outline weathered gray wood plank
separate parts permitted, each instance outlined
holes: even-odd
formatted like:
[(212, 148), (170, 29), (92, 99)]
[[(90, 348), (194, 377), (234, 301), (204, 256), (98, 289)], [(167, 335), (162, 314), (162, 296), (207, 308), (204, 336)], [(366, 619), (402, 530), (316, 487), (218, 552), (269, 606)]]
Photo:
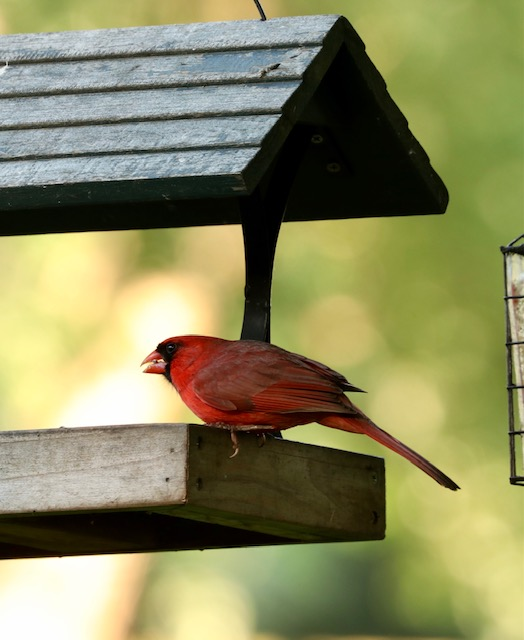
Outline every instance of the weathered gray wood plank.
[(217, 149), (160, 153), (125, 154), (119, 155), (110, 154), (98, 156), (53, 158), (39, 161), (25, 160), (0, 164), (0, 188), (32, 187), (36, 186), (70, 184), (85, 184), (101, 182), (116, 182), (148, 180), (153, 178), (157, 180), (179, 178), (221, 176), (227, 177), (224, 187), (227, 193), (231, 193), (236, 185), (242, 191), (241, 172), (258, 151), (258, 147), (244, 147), (246, 148)]
[(151, 55), (120, 59), (94, 59), (71, 62), (54, 62), (25, 64), (12, 62), (0, 69), (0, 96), (7, 97), (21, 95), (90, 92), (115, 89), (187, 86), (266, 81), (270, 80), (299, 79), (321, 49), (315, 47), (300, 49), (271, 49), (234, 52), (202, 53), (191, 55)]
[(145, 51), (153, 53), (187, 52), (191, 53), (211, 51), (318, 45), (322, 43), (326, 34), (341, 17), (333, 15), (269, 19), (264, 22), (256, 20), (216, 23), (200, 23), (86, 31), (75, 31), (58, 33), (16, 34), (3, 37), (0, 42), (0, 60), (8, 61), (13, 64), (18, 61), (68, 60), (87, 58), (140, 55)]
[(100, 153), (105, 150), (111, 150), (114, 154), (138, 151), (163, 151), (232, 147), (259, 146), (279, 120), (279, 115), (245, 116), (133, 122), (113, 125), (109, 124), (68, 127), (53, 127), (38, 129), (0, 130), (0, 159), (18, 160), (32, 158), (49, 158), (63, 156), (77, 156)]
[[(0, 511), (1, 515), (29, 514), (107, 509), (136, 508), (144, 504), (180, 504), (186, 499), (185, 483), (187, 448), (187, 430), (169, 425), (133, 425), (114, 428), (87, 428), (0, 432)], [(149, 438), (148, 432), (155, 429), (153, 437)]]
[(244, 85), (240, 89), (235, 85), (221, 85), (211, 88), (207, 87), (179, 88), (159, 90), (119, 91), (108, 93), (57, 95), (43, 97), (11, 98), (0, 100), (0, 129), (58, 126), (104, 122), (118, 122), (143, 119), (166, 119), (192, 117), (279, 113), (283, 106), (300, 84), (295, 81), (262, 84)]

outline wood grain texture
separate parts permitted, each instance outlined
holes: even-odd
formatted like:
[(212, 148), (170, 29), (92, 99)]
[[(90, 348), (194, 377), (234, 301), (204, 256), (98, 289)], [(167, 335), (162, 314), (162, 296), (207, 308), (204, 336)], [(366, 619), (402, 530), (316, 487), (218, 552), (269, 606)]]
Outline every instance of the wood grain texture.
[[(78, 94), (5, 99), (0, 102), (0, 120), (2, 129), (17, 128), (24, 129), (85, 124), (181, 118), (198, 118), (211, 115), (218, 116), (256, 114), (264, 115), (278, 112), (298, 87), (298, 82), (280, 82), (244, 86), (241, 91), (236, 85), (220, 85), (215, 87), (171, 88), (160, 91), (150, 90), (136, 91), (116, 91), (109, 93)], [(99, 148), (102, 152), (110, 150), (103, 137), (99, 141)], [(251, 126), (256, 127), (256, 119)]]
[(268, 80), (298, 80), (319, 52), (319, 47), (311, 47), (306, 49), (282, 48), (259, 50), (212, 52), (178, 55), (171, 53), (167, 55), (145, 55), (127, 58), (48, 62), (28, 64), (12, 62), (3, 68), (0, 85), (0, 96), (4, 97), (54, 94), (110, 91), (117, 87), (121, 90), (128, 89), (160, 88), (184, 86), (204, 86), (215, 84), (257, 82), (264, 78)]
[(0, 59), (11, 63), (65, 60), (105, 57), (122, 57), (142, 55), (145, 50), (153, 54), (180, 53), (191, 53), (281, 47), (321, 45), (327, 32), (338, 22), (340, 16), (327, 15), (269, 19), (264, 22), (256, 20), (210, 23), (199, 23), (85, 31), (75, 31), (56, 33), (18, 34), (3, 36), (0, 40)]
[[(18, 514), (37, 514), (104, 509), (136, 508), (142, 505), (182, 503), (185, 499), (187, 430), (170, 426), (134, 425), (110, 428), (88, 428), (0, 432), (0, 512), (3, 516)], [(149, 438), (147, 432), (155, 428), (153, 437)]]
[(384, 468), (383, 459), (268, 437), (265, 441), (249, 433), (239, 434), (240, 452), (235, 458), (229, 458), (223, 451), (223, 434), (214, 429), (205, 429), (190, 434), (189, 465), (191, 481), (188, 486), (188, 501), (183, 510), (175, 509), (175, 513), (182, 512), (185, 516), (247, 529), (252, 528), (270, 534), (297, 536), (304, 540), (358, 540), (383, 538), (385, 529), (384, 499)]
[(384, 538), (385, 526), (384, 468), (382, 459), (269, 438), (261, 448), (261, 440), (252, 434), (240, 433), (240, 454), (231, 459), (231, 440), (227, 431), (186, 424), (152, 424), (0, 433), (0, 557), (22, 557), (236, 546), (298, 542), (372, 540)]
[(45, 163), (22, 160), (14, 166), (6, 166), (0, 176), (0, 186), (9, 188), (27, 186), (62, 185), (65, 179), (69, 184), (89, 182), (93, 185), (100, 182), (117, 181), (113, 178), (118, 174), (119, 178), (118, 182), (171, 178), (175, 172), (178, 178), (190, 177), (203, 178), (210, 176), (225, 176), (216, 192), (219, 196), (223, 187), (226, 193), (236, 190), (247, 191), (242, 185), (241, 169), (256, 155), (256, 150), (249, 148), (215, 149), (196, 151), (186, 151), (167, 153), (143, 153), (139, 155), (111, 154), (98, 156), (57, 158), (49, 159)]
[(257, 116), (257, 128), (252, 127), (252, 117), (220, 117), (191, 119), (168, 120), (99, 125), (87, 125), (68, 128), (60, 127), (51, 127), (43, 129), (27, 129), (0, 131), (0, 159), (4, 157), (17, 160), (28, 159), (100, 155), (100, 137), (104, 139), (105, 143), (112, 153), (119, 154), (150, 151), (157, 152), (161, 151), (255, 147), (260, 145), (264, 139), (278, 123), (279, 115)]

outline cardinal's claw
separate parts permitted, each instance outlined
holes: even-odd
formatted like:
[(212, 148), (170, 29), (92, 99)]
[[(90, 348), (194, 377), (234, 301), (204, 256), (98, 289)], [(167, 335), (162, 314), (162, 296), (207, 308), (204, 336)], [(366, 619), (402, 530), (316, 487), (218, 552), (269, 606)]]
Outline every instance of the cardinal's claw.
[(264, 446), (266, 442), (266, 433), (257, 433), (256, 435), (258, 439), (258, 447), (260, 448)]
[(231, 456), (229, 456), (230, 459), (235, 457), (238, 454), (239, 450), (238, 438), (235, 431), (231, 429), (230, 431), (231, 439), (233, 447), (233, 452)]

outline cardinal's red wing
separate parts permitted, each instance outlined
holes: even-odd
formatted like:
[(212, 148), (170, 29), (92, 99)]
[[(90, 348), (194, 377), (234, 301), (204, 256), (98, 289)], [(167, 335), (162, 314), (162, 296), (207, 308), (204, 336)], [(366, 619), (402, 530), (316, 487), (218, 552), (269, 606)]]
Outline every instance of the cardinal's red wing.
[(295, 381), (290, 380), (275, 384), (256, 395), (253, 401), (253, 405), (256, 410), (261, 411), (284, 413), (313, 413), (317, 412), (346, 413), (352, 409), (350, 402), (341, 392), (335, 392), (327, 388), (322, 388), (317, 385), (313, 387), (302, 385), (298, 386)]
[(306, 412), (320, 412), (345, 413), (353, 407), (342, 391), (348, 386), (352, 387), (342, 375), (320, 364), (281, 350), (269, 350), (262, 348), (258, 353), (228, 354), (228, 357), (218, 356), (211, 365), (200, 370), (194, 377), (191, 384), (194, 393), (205, 403), (219, 410), (228, 411), (261, 411), (279, 413)]

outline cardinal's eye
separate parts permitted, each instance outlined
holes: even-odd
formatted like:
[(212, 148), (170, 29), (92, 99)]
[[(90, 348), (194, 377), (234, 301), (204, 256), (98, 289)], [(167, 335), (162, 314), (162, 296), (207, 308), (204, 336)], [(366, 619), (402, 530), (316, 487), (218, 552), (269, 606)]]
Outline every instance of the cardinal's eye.
[(177, 349), (177, 345), (173, 343), (170, 343), (165, 346), (165, 349), (167, 356), (172, 357)]

